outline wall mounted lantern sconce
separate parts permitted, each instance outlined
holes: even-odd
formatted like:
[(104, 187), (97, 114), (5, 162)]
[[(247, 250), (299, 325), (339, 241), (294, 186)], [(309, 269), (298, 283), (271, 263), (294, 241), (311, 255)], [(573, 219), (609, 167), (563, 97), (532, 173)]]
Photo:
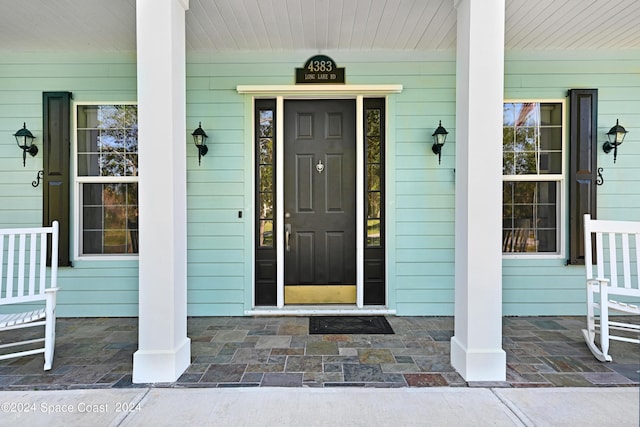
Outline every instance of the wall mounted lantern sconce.
[(440, 165), (441, 159), (441, 154), (442, 148), (446, 141), (446, 138), (448, 133), (445, 128), (441, 126), (441, 121), (439, 121), (439, 125), (432, 135), (434, 139), (434, 143), (432, 146), (432, 151), (438, 155), (438, 160)]
[(26, 166), (26, 157), (27, 151), (33, 158), (38, 152), (38, 147), (32, 143), (35, 138), (31, 132), (26, 128), (26, 123), (23, 123), (23, 128), (18, 130), (14, 135), (15, 136), (18, 147), (23, 150), (23, 166)]
[(198, 128), (192, 133), (193, 139), (194, 137), (194, 142), (198, 150), (198, 156), (199, 166), (201, 163), (201, 157), (206, 155), (208, 151), (208, 147), (206, 145), (206, 140), (208, 137), (206, 133), (202, 128), (200, 122)]
[(619, 125), (618, 118), (615, 126), (611, 128), (607, 134), (609, 140), (603, 144), (603, 151), (608, 154), (613, 148), (614, 154), (614, 163), (616, 162), (617, 154), (617, 149), (619, 145), (621, 145), (627, 133), (627, 132), (623, 126)]

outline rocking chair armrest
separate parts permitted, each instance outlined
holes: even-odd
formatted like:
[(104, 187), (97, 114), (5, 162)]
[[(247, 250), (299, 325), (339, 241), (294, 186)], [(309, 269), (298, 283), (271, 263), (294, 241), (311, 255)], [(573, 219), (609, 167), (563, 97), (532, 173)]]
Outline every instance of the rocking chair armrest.
[(60, 288), (56, 287), (55, 288), (51, 288), (45, 289), (45, 297), (47, 305), (47, 307), (55, 307), (56, 303), (57, 296), (57, 292)]
[(594, 284), (602, 286), (603, 285), (608, 286), (610, 282), (610, 280), (606, 278), (592, 278), (586, 280), (587, 285), (592, 285)]

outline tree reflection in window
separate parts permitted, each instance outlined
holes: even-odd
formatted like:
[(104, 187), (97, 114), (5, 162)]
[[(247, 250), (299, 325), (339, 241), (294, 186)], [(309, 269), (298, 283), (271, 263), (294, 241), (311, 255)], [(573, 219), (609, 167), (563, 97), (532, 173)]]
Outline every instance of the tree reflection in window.
[(562, 173), (562, 109), (560, 104), (550, 103), (523, 102), (525, 103), (505, 103), (503, 110), (503, 175), (550, 174), (557, 174)]
[(259, 125), (258, 134), (259, 138), (258, 155), (258, 160), (259, 164), (258, 171), (258, 180), (259, 184), (258, 192), (259, 226), (258, 245), (261, 247), (274, 247), (274, 134), (274, 111), (270, 109), (259, 109)]
[(366, 109), (366, 192), (367, 196), (366, 205), (366, 243), (368, 247), (377, 247), (381, 246), (382, 204), (382, 157), (381, 153), (382, 145), (381, 109), (377, 108)]
[(563, 180), (563, 115), (561, 102), (506, 102), (503, 107), (503, 252), (559, 253), (559, 231), (558, 220), (560, 201), (560, 190)]
[(134, 254), (138, 252), (138, 125), (137, 106), (132, 104), (114, 105), (78, 105), (76, 119), (76, 179), (80, 186), (81, 206), (80, 218), (81, 222), (80, 244), (82, 255), (109, 254)]
[(109, 177), (138, 176), (137, 105), (83, 105), (78, 107), (77, 148), (78, 176), (104, 176)]

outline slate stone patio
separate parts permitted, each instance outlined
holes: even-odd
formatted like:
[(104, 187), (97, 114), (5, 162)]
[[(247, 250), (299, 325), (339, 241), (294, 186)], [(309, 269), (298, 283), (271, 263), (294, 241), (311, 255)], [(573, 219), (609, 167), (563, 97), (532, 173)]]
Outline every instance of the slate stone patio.
[[(289, 387), (447, 387), (499, 386), (504, 387), (585, 387), (640, 386), (640, 346), (613, 341), (611, 348), (614, 363), (601, 363), (592, 356), (583, 341), (581, 331), (585, 323), (583, 317), (504, 317), (503, 322), (503, 347), (507, 354), (507, 381), (502, 383), (467, 383), (449, 364), (450, 337), (453, 333), (453, 317), (387, 317), (396, 334), (390, 335), (309, 335), (308, 317), (196, 317), (188, 319), (188, 335), (191, 339), (192, 364), (176, 382), (152, 385), (158, 387), (253, 387), (266, 386)], [(38, 355), (0, 361), (0, 390), (14, 390), (97, 388), (126, 388), (150, 385), (131, 383), (132, 357), (137, 348), (137, 318), (58, 318), (54, 369), (43, 372), (43, 356)], [(0, 334), (0, 345), (9, 335), (21, 332), (11, 331)]]

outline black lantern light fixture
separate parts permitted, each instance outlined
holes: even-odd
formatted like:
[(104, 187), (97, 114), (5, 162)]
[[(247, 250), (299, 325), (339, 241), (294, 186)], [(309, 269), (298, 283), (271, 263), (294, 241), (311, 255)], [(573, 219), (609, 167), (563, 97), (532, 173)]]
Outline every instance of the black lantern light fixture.
[(446, 138), (448, 133), (445, 128), (441, 126), (441, 121), (439, 121), (439, 125), (432, 135), (434, 139), (434, 143), (432, 146), (432, 151), (438, 155), (438, 160), (440, 165), (441, 159), (441, 154), (442, 148), (446, 141)]
[(612, 149), (614, 152), (614, 163), (616, 162), (617, 154), (617, 149), (619, 145), (621, 145), (627, 133), (624, 127), (620, 125), (618, 119), (616, 121), (616, 125), (610, 129), (607, 133), (608, 141), (604, 143), (603, 148), (604, 153), (609, 153)]
[(206, 155), (208, 151), (208, 147), (206, 145), (206, 140), (208, 137), (206, 133), (202, 128), (200, 121), (198, 128), (192, 133), (193, 139), (194, 137), (194, 142), (198, 150), (198, 156), (199, 166), (201, 163), (201, 157)]
[(23, 150), (23, 166), (26, 166), (26, 157), (27, 151), (33, 158), (38, 152), (38, 147), (32, 143), (35, 138), (31, 132), (26, 128), (26, 123), (23, 123), (23, 128), (20, 129), (14, 134), (18, 147)]

